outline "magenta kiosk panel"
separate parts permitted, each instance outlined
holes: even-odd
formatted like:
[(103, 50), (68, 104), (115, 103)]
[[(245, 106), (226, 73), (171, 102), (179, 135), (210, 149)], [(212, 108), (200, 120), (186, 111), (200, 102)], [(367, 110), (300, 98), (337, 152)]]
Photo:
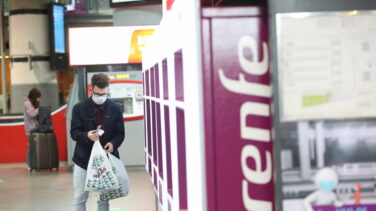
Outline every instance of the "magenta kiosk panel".
[(233, 7), (229, 8), (203, 8), (202, 13), (203, 72), (204, 94), (205, 129), (207, 194), (208, 211), (249, 210), (256, 210), (269, 211), (275, 210), (274, 205), (273, 150), (271, 102), (271, 80), (269, 63), (270, 59), (268, 35), (267, 12), (264, 7)]

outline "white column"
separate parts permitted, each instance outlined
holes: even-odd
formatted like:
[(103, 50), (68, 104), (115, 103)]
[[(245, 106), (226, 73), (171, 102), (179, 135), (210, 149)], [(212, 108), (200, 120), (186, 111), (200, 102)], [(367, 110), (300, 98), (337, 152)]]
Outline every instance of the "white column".
[(319, 168), (323, 168), (324, 166), (324, 161), (325, 145), (324, 132), (323, 125), (323, 121), (320, 121), (315, 124), (316, 132), (316, 149), (317, 163), (317, 167)]
[(11, 70), (11, 108), (12, 112), (22, 112), (22, 106), (24, 98), (32, 87), (36, 87), (42, 90), (42, 105), (48, 105), (54, 108), (58, 106), (57, 75), (55, 71), (51, 71), (48, 58), (49, 54), (49, 31), (47, 3), (49, 1), (43, 0), (35, 0), (31, 1), (25, 0), (11, 0), (10, 4), (9, 29), (10, 55), (13, 59), (23, 59), (32, 58), (36, 56), (46, 60), (29, 62), (21, 61), (12, 61)]
[(310, 137), (309, 126), (308, 122), (304, 121), (305, 122), (299, 122), (298, 125), (298, 135), (299, 149), (300, 165), (301, 175), (303, 179), (310, 179), (311, 167), (310, 163), (310, 159), (309, 152), (310, 154), (309, 147), (309, 139)]

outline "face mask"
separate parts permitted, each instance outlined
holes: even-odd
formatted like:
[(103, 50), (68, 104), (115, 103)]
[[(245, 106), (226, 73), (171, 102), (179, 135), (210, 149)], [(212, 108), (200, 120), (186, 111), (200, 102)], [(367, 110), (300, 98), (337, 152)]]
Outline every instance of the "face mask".
[(92, 99), (94, 102), (95, 103), (98, 105), (102, 105), (106, 100), (107, 98), (106, 94), (105, 96), (101, 96), (93, 95)]
[(321, 181), (320, 184), (320, 189), (326, 191), (331, 191), (335, 188), (335, 184), (334, 181)]

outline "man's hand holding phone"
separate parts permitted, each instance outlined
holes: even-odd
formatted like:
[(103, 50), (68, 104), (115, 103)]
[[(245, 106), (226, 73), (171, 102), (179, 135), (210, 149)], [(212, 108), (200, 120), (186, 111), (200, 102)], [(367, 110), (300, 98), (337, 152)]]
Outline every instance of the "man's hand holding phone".
[(97, 130), (92, 130), (87, 133), (87, 138), (88, 136), (89, 140), (94, 141), (99, 140), (99, 135)]
[(99, 125), (96, 130), (92, 130), (88, 132), (87, 136), (91, 141), (95, 141), (100, 139), (99, 138), (102, 134), (103, 136), (104, 131), (102, 130), (101, 129), (101, 125)]

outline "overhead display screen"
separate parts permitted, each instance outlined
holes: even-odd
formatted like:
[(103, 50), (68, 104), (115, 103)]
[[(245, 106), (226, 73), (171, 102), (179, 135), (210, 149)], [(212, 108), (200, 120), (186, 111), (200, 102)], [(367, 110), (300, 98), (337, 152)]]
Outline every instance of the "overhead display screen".
[(54, 37), (55, 53), (65, 53), (65, 49), (64, 22), (64, 6), (60, 5), (53, 5), (53, 13), (54, 33)]

